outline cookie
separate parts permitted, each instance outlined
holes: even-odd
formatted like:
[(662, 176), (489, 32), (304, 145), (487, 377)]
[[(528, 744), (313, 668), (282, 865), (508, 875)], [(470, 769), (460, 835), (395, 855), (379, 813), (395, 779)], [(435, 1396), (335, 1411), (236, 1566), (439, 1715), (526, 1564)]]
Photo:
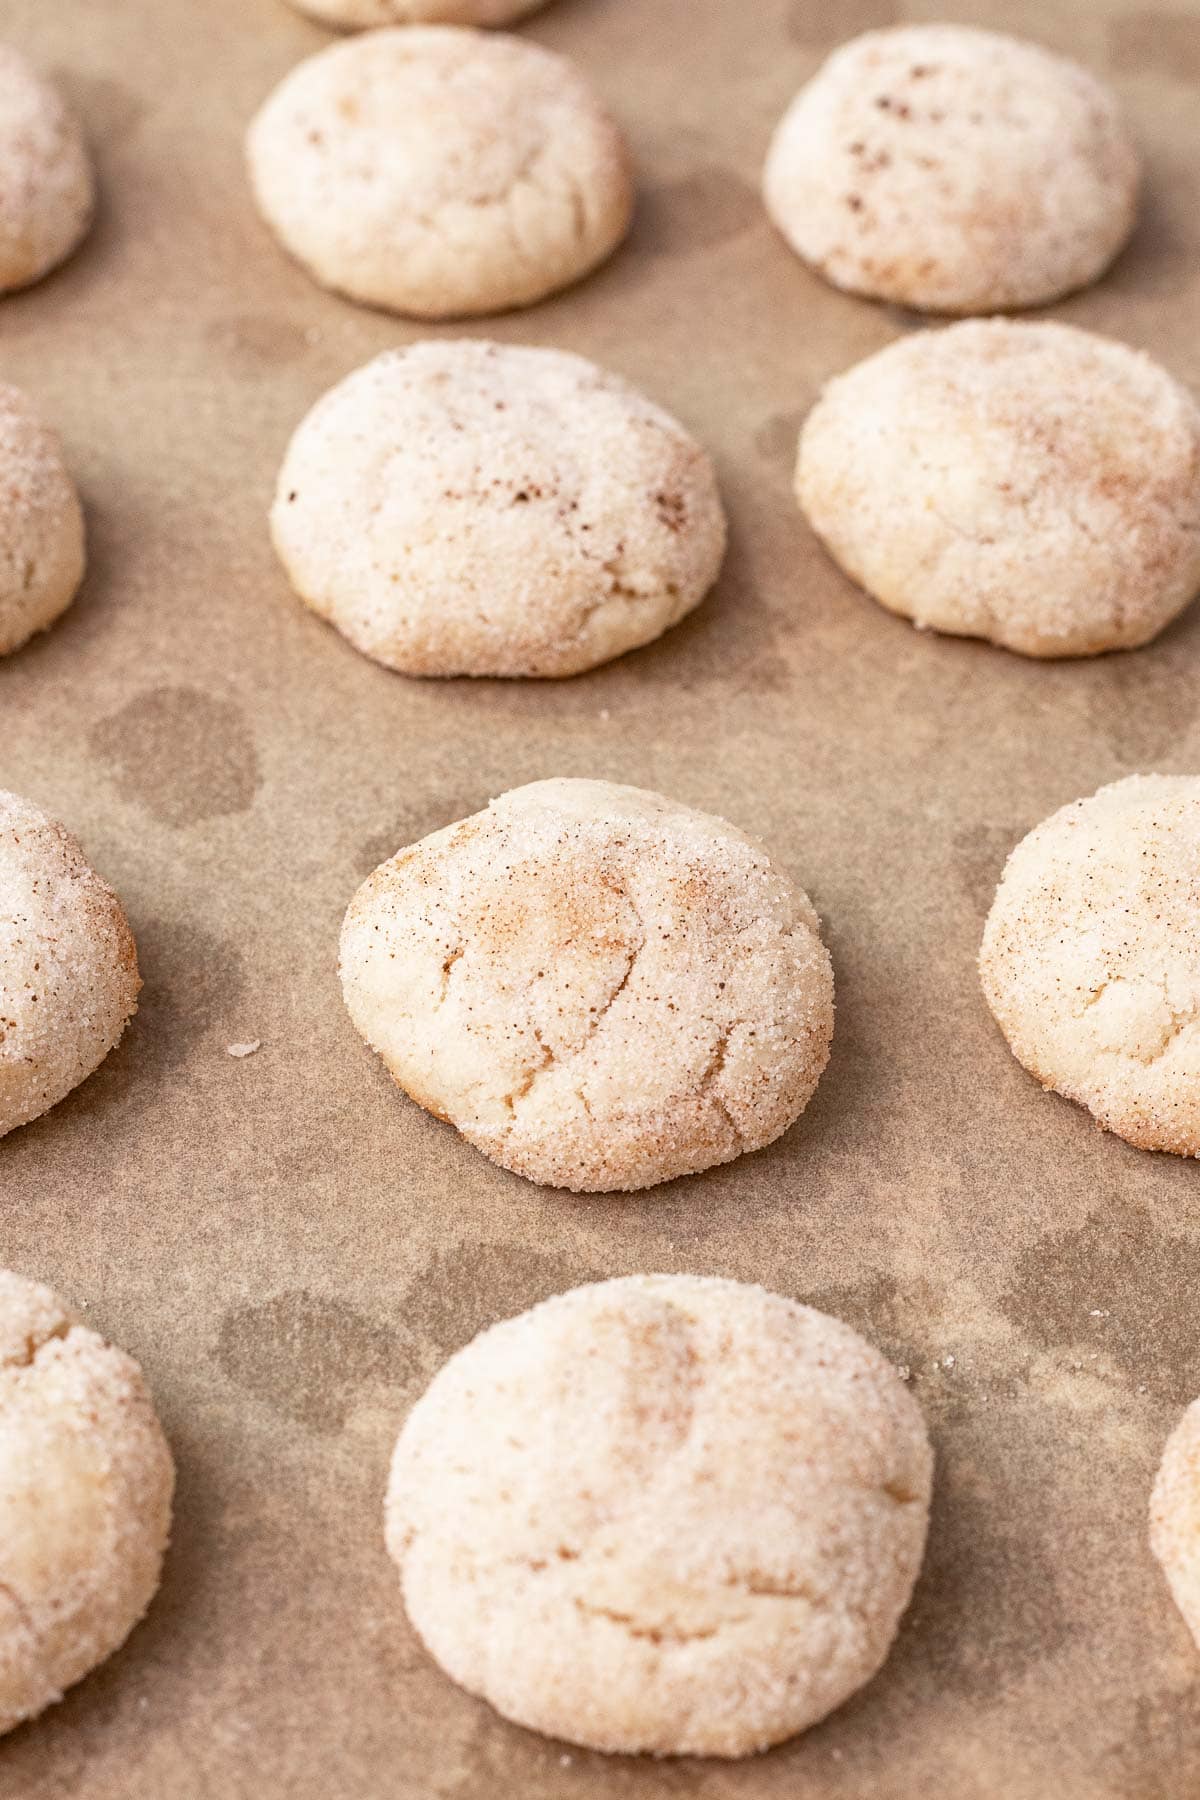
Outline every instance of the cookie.
[(574, 675), (655, 638), (698, 604), (717, 576), (726, 543), (724, 518), (711, 460), (674, 419), (615, 376), (565, 352), (459, 340), (425, 343), (386, 353), (347, 378), (322, 399), (298, 429), (284, 460), (271, 517), (272, 538), (297, 593), (367, 656), (410, 675), (553, 676)]
[(581, 1191), (634, 1190), (731, 1160), (778, 1137), (804, 1110), (827, 1060), (833, 1022), (833, 974), (810, 900), (735, 827), (652, 793), (599, 781), (550, 779), (511, 791), (482, 811), (403, 850), (369, 876), (349, 906), (341, 938), (341, 983), (352, 1020), (404, 1090), (504, 1167), (538, 1183)]
[(446, 1363), (411, 1413), (395, 1446), (386, 1504), (386, 1544), (400, 1570), (407, 1613), (432, 1656), (453, 1679), (523, 1726), (602, 1751), (740, 1757), (788, 1738), (826, 1716), (882, 1666), (920, 1567), (927, 1527), (933, 1459), (920, 1411), (891, 1364), (846, 1324), (754, 1286), (681, 1274), (617, 1279), (571, 1291), (486, 1331)]
[(839, 288), (921, 309), (955, 314), (982, 313), (1038, 305), (1087, 285), (1108, 267), (1133, 230), (1140, 161), (1114, 94), (1085, 69), (1032, 43), (962, 25), (917, 25), (867, 33), (838, 49), (796, 97), (774, 136), (764, 171), (764, 195), (771, 218), (795, 252)]
[(0, 656), (13, 651), (60, 616), (74, 598), (85, 572), (85, 536), (82, 510), (56, 434), (42, 422), (27, 397), (17, 388), (0, 383)]
[(484, 27), (503, 26), (537, 10), (547, 0), (291, 0), (297, 9), (322, 22), (340, 29), (356, 29), (397, 25), (436, 24)]
[(847, 574), (888, 609), (938, 631), (977, 637), (1033, 657), (1077, 656), (1145, 644), (1200, 590), (1200, 408), (1185, 389), (1144, 353), (1056, 322), (988, 320), (913, 334), (867, 359), (830, 384), (804, 425), (796, 477), (797, 497), (812, 527)]
[(79, 123), (55, 87), (42, 78), (16, 49), (0, 43), (0, 293), (19, 289), (35, 282), (66, 259), (86, 234), (94, 210), (94, 186), (91, 165)]
[(286, 249), (323, 285), (371, 305), (429, 320), (483, 314), (531, 304), (581, 278), (610, 255), (627, 231), (633, 207), (629, 160), (620, 132), (574, 65), (534, 44), (508, 36), (430, 25), (372, 32), (327, 48), (299, 65), (277, 88), (252, 123), (248, 144), (250, 171), (260, 210)]
[(92, 1073), (117, 1042), (134, 1011), (140, 985), (134, 941), (117, 896), (91, 867), (74, 837), (29, 802), (0, 789), (0, 1135), (41, 1115)]
[(0, 1270), (0, 1733), (38, 1714), (115, 1651), (142, 1617), (156, 1591), (169, 1532), (174, 1475), (172, 1459), (137, 1363), (82, 1324), (49, 1289)]
[(1102, 1126), (1141, 1148), (1200, 1156), (1200, 776), (1131, 776), (1059, 810), (1025, 837), (1010, 856), (988, 918), (980, 955), (980, 971), (987, 1002), (1017, 1059), (1046, 1086), (1088, 1107)]
[(1161, 1566), (1174, 1599), (1195, 1642), (1200, 1648), (1200, 1400), (1189, 1406), (1166, 1445), (1154, 1485), (1150, 1509), (1150, 1537), (1152, 1550)]

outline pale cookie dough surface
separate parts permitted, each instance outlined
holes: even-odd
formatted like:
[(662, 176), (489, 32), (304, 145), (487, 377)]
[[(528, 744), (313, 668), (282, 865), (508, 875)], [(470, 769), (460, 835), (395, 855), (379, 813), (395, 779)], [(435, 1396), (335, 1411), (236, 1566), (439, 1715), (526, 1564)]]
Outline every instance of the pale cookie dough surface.
[(85, 532), (82, 510), (56, 434), (42, 422), (27, 397), (17, 388), (0, 383), (0, 656), (13, 651), (60, 616), (73, 599), (83, 578), (85, 563)]
[(1152, 1549), (1163, 1570), (1174, 1599), (1195, 1642), (1200, 1648), (1200, 1400), (1189, 1406), (1166, 1445), (1154, 1486), (1150, 1508), (1150, 1535)]
[(698, 604), (718, 573), (725, 546), (725, 523), (711, 460), (675, 420), (616, 377), (569, 353), (460, 340), (425, 343), (385, 353), (328, 392), (297, 430), (283, 463), (271, 516), (273, 540), (297, 593), (362, 651), (392, 668), (416, 675), (569, 676), (654, 639)]
[(0, 1733), (37, 1714), (112, 1653), (141, 1618), (156, 1591), (169, 1532), (174, 1475), (172, 1458), (136, 1362), (80, 1323), (50, 1290), (0, 1270)]
[(605, 259), (625, 235), (632, 212), (632, 181), (623, 137), (581, 74), (565, 59), (522, 39), (450, 27), (412, 27), (374, 32), (329, 47), (293, 69), (267, 101), (251, 126), (247, 149), (259, 208), (285, 247), (324, 285), (366, 303), (422, 318), (468, 316), (528, 305), (572, 283)]
[(1016, 1056), (1043, 1084), (1088, 1107), (1100, 1124), (1138, 1147), (1200, 1156), (1200, 776), (1131, 776), (1061, 809), (1027, 835), (1010, 855), (984, 931), (979, 968), (987, 1001)]
[(734, 826), (642, 790), (585, 780), (549, 780), (509, 792), (483, 811), (403, 850), (369, 876), (348, 908), (341, 939), (342, 990), (353, 1021), (402, 1088), (500, 1164), (538, 1183), (584, 1191), (634, 1190), (727, 1161), (777, 1138), (805, 1108), (827, 1060), (833, 1024), (833, 973), (809, 899)]
[(0, 1135), (39, 1116), (91, 1074), (117, 1042), (135, 1009), (140, 983), (134, 941), (117, 896), (91, 867), (74, 837), (29, 802), (0, 789)]
[(14, 48), (0, 43), (0, 293), (29, 286), (63, 261), (78, 246), (91, 221), (94, 205), (94, 187), (90, 159), (78, 121), (59, 93)]
[(979, 637), (1036, 658), (1081, 655), (1143, 644), (1157, 634), (1200, 590), (1200, 410), (1191, 395), (1149, 356), (1066, 324), (996, 319), (915, 333), (865, 360), (830, 384), (804, 425), (796, 476), (797, 498), (811, 525), (844, 570), (888, 609), (941, 632)]
[(891, 1365), (846, 1324), (753, 1285), (679, 1275), (629, 1277), (571, 1291), (485, 1332), (443, 1367), (408, 1418), (395, 1448), (386, 1506), (386, 1534), (411, 1620), (435, 1659), (456, 1681), (523, 1726), (604, 1751), (741, 1757), (815, 1724), (869, 1679), (883, 1663), (920, 1567), (927, 1526), (933, 1459), (921, 1412)]
[(773, 138), (763, 180), (768, 212), (794, 250), (838, 287), (919, 308), (950, 313), (988, 312), (1041, 304), (1097, 279), (1122, 247), (1134, 224), (1140, 163), (1114, 95), (1087, 70), (1032, 43), (960, 25), (918, 25), (864, 34), (837, 50), (795, 98)]
[(547, 0), (290, 0), (297, 9), (320, 21), (341, 29), (357, 29), (397, 25), (440, 24), (483, 27), (499, 27), (523, 17), (545, 4)]

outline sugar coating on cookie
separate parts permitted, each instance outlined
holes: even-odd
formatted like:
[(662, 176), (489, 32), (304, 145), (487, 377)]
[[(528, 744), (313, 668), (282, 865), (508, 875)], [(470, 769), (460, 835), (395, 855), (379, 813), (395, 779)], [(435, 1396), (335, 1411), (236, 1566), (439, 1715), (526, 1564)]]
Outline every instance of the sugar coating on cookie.
[(1173, 1597), (1198, 1648), (1200, 1644), (1200, 1400), (1190, 1405), (1168, 1440), (1154, 1484), (1150, 1508), (1150, 1537), (1152, 1550), (1162, 1568)]
[(833, 976), (812, 904), (755, 843), (726, 822), (641, 790), (595, 781), (559, 779), (514, 789), (477, 814), (404, 849), (369, 876), (349, 906), (341, 938), (341, 977), (350, 1017), (403, 1089), (499, 1163), (537, 1183), (581, 1191), (634, 1190), (730, 1160), (776, 1139), (803, 1111), (826, 1063), (833, 1026)]
[(92, 1073), (117, 1042), (135, 1009), (140, 983), (134, 941), (117, 895), (92, 869), (74, 837), (29, 802), (0, 789), (0, 1135), (41, 1115)]
[(60, 264), (79, 244), (91, 221), (94, 205), (94, 185), (90, 160), (78, 120), (57, 91), (11, 46), (0, 44), (0, 293), (26, 287)]
[(980, 955), (980, 973), (988, 1003), (1018, 1060), (1045, 1085), (1088, 1107), (1101, 1125), (1140, 1148), (1200, 1156), (1200, 777), (1150, 775), (1125, 778), (1059, 810), (1027, 835), (1010, 855), (988, 918)]
[(860, 363), (829, 385), (803, 427), (796, 477), (797, 498), (813, 528), (845, 571), (888, 609), (941, 632), (980, 637), (1033, 657), (1075, 656), (1141, 645), (1156, 635), (1200, 590), (1200, 408), (1188, 392), (1148, 355), (1062, 323), (994, 319), (912, 334)]
[(407, 1613), (432, 1655), (451, 1677), (521, 1725), (601, 1751), (739, 1757), (812, 1726), (872, 1677), (884, 1661), (920, 1567), (927, 1527), (933, 1460), (921, 1412), (890, 1363), (846, 1324), (760, 1288), (724, 1280), (672, 1275), (625, 1278), (573, 1290), (486, 1331), (446, 1364), (410, 1414), (395, 1448), (386, 1503), (386, 1543), (400, 1570)]
[(425, 25), (434, 24), (485, 27), (499, 27), (523, 17), (545, 4), (547, 0), (290, 0), (299, 10), (320, 21), (341, 29), (358, 29), (400, 25)]
[(0, 382), (0, 656), (13, 651), (60, 616), (74, 598), (83, 576), (85, 564), (85, 532), (82, 510), (56, 435), (40, 418), (28, 398), (17, 388)]
[(344, 380), (318, 403), (296, 432), (282, 466), (271, 516), (273, 540), (297, 593), (366, 655), (410, 675), (570, 676), (654, 639), (698, 604), (718, 573), (725, 546), (724, 518), (711, 459), (672, 417), (615, 376), (565, 352), (460, 340), (425, 343), (386, 353)]
[(794, 250), (839, 288), (923, 309), (961, 314), (1005, 310), (1044, 303), (1096, 280), (1120, 250), (1134, 224), (1140, 161), (1113, 93), (1085, 69), (1030, 42), (961, 25), (917, 25), (866, 33), (838, 49), (796, 97), (773, 138), (763, 179), (767, 209)]
[(251, 126), (248, 144), (250, 170), (260, 210), (285, 247), (323, 284), (358, 300), (412, 316), (435, 319), (482, 314), (530, 304), (574, 282), (606, 258), (626, 234), (632, 211), (632, 182), (623, 137), (580, 73), (564, 58), (518, 38), (451, 27), (413, 27), (371, 32), (332, 46), (303, 62), (274, 91)]
[(82, 1324), (49, 1289), (0, 1270), (0, 1733), (36, 1715), (116, 1650), (141, 1618), (156, 1591), (169, 1532), (174, 1475), (172, 1459), (137, 1363)]

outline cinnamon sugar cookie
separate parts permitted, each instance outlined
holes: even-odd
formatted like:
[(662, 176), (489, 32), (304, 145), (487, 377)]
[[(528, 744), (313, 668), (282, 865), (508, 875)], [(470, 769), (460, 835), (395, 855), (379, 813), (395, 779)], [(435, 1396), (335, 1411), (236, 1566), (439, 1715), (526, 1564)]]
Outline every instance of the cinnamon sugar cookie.
[(731, 824), (638, 789), (585, 780), (547, 780), (509, 792), (480, 813), (401, 851), (368, 878), (348, 908), (341, 939), (342, 987), (351, 1018), (402, 1088), (502, 1165), (536, 1182), (581, 1191), (634, 1190), (731, 1160), (778, 1137), (805, 1109), (827, 1060), (833, 1022), (832, 968), (810, 900)]
[(0, 293), (29, 286), (58, 265), (76, 248), (90, 226), (94, 205), (94, 187), (91, 165), (80, 125), (61, 95), (11, 46), (0, 44)]
[(117, 1649), (145, 1612), (156, 1590), (169, 1531), (174, 1474), (172, 1459), (137, 1363), (82, 1324), (49, 1289), (0, 1270), (0, 1733), (37, 1715)]
[(56, 434), (43, 423), (28, 398), (18, 389), (0, 382), (0, 656), (12, 652), (59, 617), (72, 601), (82, 580), (85, 564), (85, 534), (82, 510)]
[(568, 353), (452, 339), (388, 352), (347, 378), (322, 399), (296, 431), (281, 469), (271, 519), (273, 540), (297, 593), (366, 655), (408, 674), (561, 677), (578, 673), (656, 638), (698, 604), (718, 573), (725, 545), (725, 524), (711, 460), (672, 417), (616, 377)]
[(294, 68), (270, 97), (251, 126), (248, 147), (251, 174), (260, 210), (283, 244), (322, 284), (368, 304), (425, 319), (471, 316), (530, 304), (580, 279), (610, 254), (626, 233), (632, 210), (632, 184), (623, 137), (580, 73), (565, 59), (523, 39), (451, 27), (410, 27), (372, 32), (327, 48)]
[(1027, 835), (1010, 855), (984, 931), (979, 968), (987, 1001), (1018, 1060), (1045, 1085), (1086, 1106), (1102, 1126), (1140, 1148), (1200, 1156), (1200, 777), (1139, 774), (1062, 808)]
[(387, 1545), (400, 1570), (407, 1613), (432, 1655), (453, 1679), (523, 1726), (601, 1751), (739, 1757), (779, 1742), (817, 1722), (872, 1677), (884, 1661), (920, 1566), (927, 1527), (933, 1457), (920, 1411), (893, 1367), (857, 1333), (835, 1319), (754, 1286), (681, 1274), (619, 1279), (571, 1291), (486, 1331), (447, 1363), (411, 1413), (396, 1444), (386, 1504)]
[(92, 1073), (117, 1042), (135, 1009), (140, 982), (133, 938), (116, 895), (88, 864), (76, 839), (29, 802), (0, 789), (0, 1135), (41, 1115)]
[(796, 252), (841, 289), (948, 314), (990, 312), (1041, 304), (1094, 281), (1117, 255), (1134, 225), (1140, 163), (1113, 92), (1076, 63), (1014, 37), (957, 25), (915, 25), (864, 34), (839, 48), (800, 92), (774, 135), (764, 175), (765, 202), (775, 223)]
[(1057, 322), (988, 320), (913, 334), (865, 360), (829, 384), (803, 429), (796, 479), (797, 497), (811, 525), (846, 572), (888, 609), (938, 631), (981, 638), (1033, 657), (1077, 656), (1140, 645), (1154, 637), (1200, 590), (1200, 409), (1190, 394), (1151, 358), (1121, 344)]

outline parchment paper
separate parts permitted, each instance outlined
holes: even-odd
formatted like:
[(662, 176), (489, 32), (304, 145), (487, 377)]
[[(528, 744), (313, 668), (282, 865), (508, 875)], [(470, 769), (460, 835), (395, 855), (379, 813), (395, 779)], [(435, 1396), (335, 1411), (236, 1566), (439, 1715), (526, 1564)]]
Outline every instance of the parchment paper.
[[(61, 625), (0, 667), (0, 780), (66, 820), (127, 903), (147, 983), (134, 1027), (98, 1074), (41, 1121), (0, 1141), (0, 1262), (55, 1283), (145, 1366), (179, 1462), (178, 1517), (161, 1597), (125, 1649), (48, 1715), (0, 1742), (3, 1800), (647, 1800), (688, 1793), (712, 1800), (1188, 1800), (1200, 1790), (1200, 1664), (1146, 1547), (1146, 1496), (1166, 1433), (1200, 1386), (1198, 1169), (1127, 1148), (1024, 1074), (989, 1021), (972, 966), (984, 915), (1007, 848), (1051, 809), (1129, 771), (1200, 769), (1200, 608), (1140, 653), (1053, 667), (917, 633), (855, 592), (818, 551), (789, 497), (795, 429), (824, 379), (920, 321), (825, 288), (773, 236), (755, 192), (771, 125), (832, 43), (872, 24), (944, 15), (921, 0), (555, 0), (524, 29), (581, 60), (631, 132), (643, 194), (634, 237), (603, 272), (559, 300), (472, 329), (504, 340), (567, 346), (621, 371), (684, 419), (717, 454), (734, 536), (720, 590), (693, 618), (650, 649), (570, 683), (413, 683), (370, 664), (291, 599), (263, 521), (285, 439), (326, 386), (414, 329), (325, 295), (283, 257), (253, 213), (240, 161), (243, 125), (275, 80), (328, 37), (275, 0), (0, 0), (0, 31), (58, 73), (85, 113), (100, 158), (104, 210), (85, 250), (44, 285), (0, 303), (0, 375), (28, 387), (62, 430), (89, 509), (92, 573)], [(938, 1443), (937, 1494), (926, 1569), (889, 1664), (859, 1697), (806, 1738), (744, 1765), (608, 1760), (522, 1733), (449, 1684), (409, 1632), (380, 1536), (385, 1463), (404, 1411), (445, 1357), (485, 1324), (588, 1277), (681, 1269), (760, 1281), (844, 1316), (908, 1366)], [(834, 1057), (804, 1120), (765, 1153), (632, 1199), (570, 1199), (511, 1178), (396, 1093), (345, 1017), (334, 970), (338, 921), (358, 881), (385, 855), (511, 786), (549, 774), (595, 775), (657, 788), (755, 832), (808, 888), (825, 918), (839, 985)], [(1109, 74), (1128, 102), (1149, 163), (1143, 226), (1111, 276), (1053, 313), (1144, 346), (1200, 387), (1200, 3), (1130, 10), (1115, 0), (955, 0), (952, 16), (1034, 35)]]

